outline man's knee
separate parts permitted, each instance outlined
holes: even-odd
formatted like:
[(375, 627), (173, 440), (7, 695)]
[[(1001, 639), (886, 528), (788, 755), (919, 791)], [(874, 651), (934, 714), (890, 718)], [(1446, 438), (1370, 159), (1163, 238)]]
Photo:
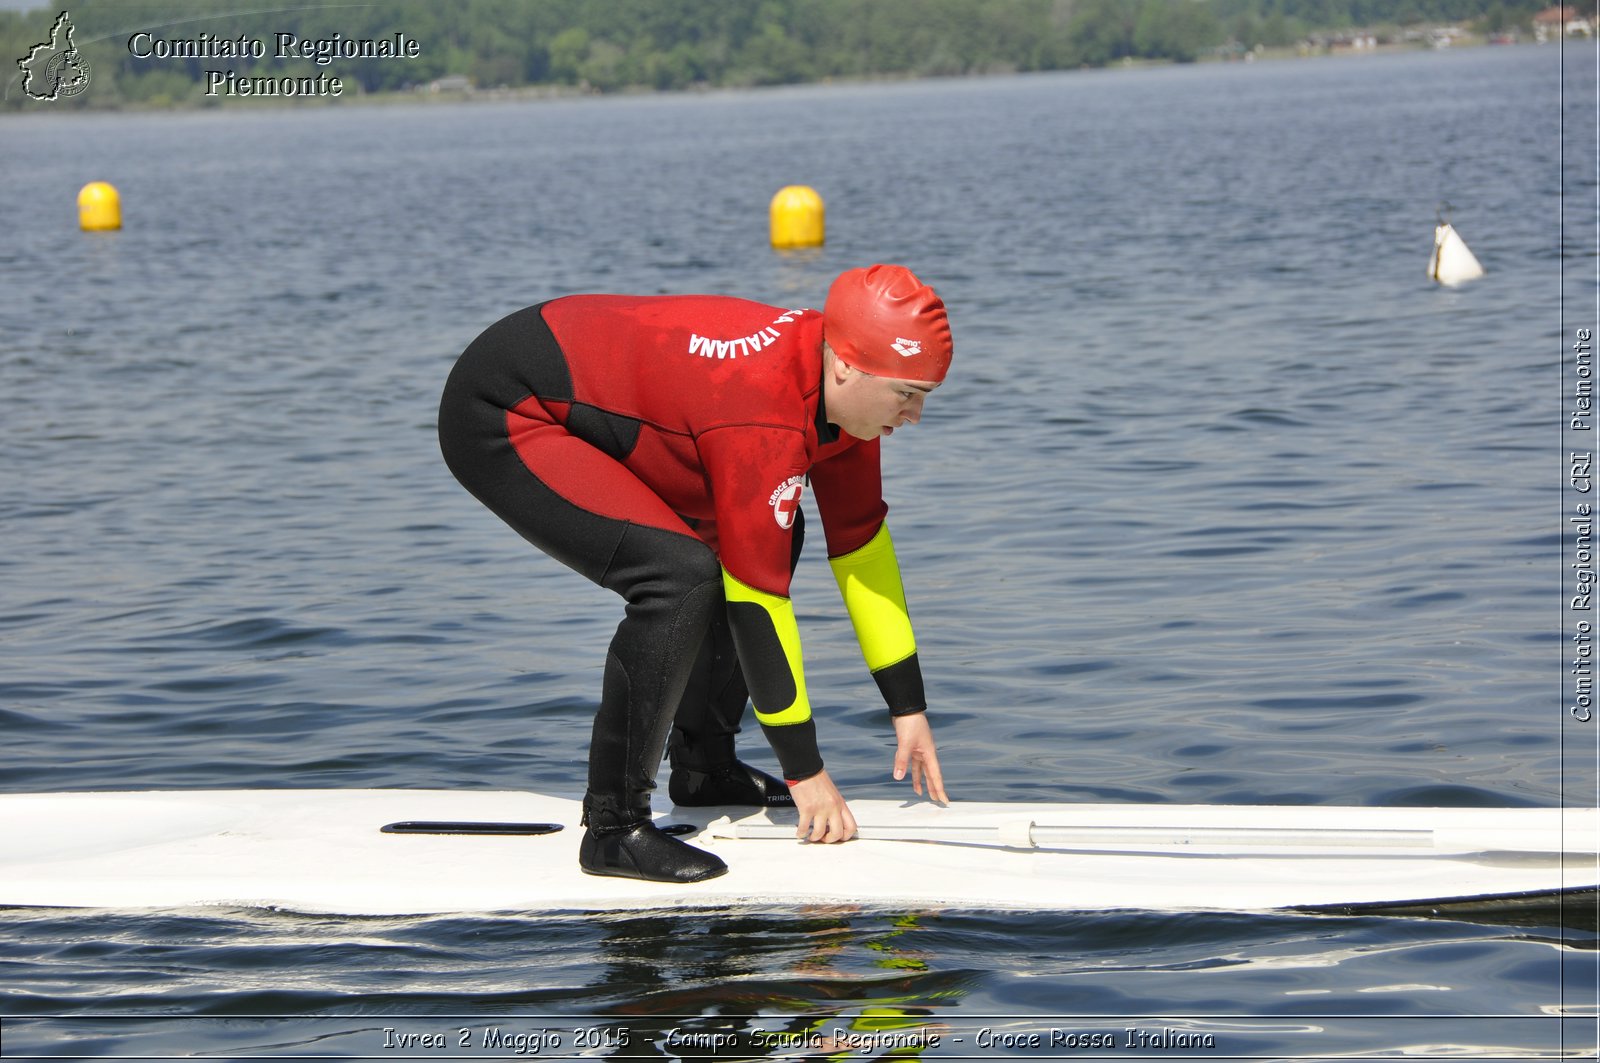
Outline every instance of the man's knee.
[(722, 566), (711, 549), (696, 537), (633, 524), (624, 533), (601, 584), (633, 602), (643, 598), (659, 597), (680, 600), (710, 584), (720, 592)]

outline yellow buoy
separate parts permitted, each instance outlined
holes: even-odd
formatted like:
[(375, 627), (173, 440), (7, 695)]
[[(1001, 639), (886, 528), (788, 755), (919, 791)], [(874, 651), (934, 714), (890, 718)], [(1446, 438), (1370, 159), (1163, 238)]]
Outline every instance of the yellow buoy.
[(824, 244), (825, 212), (823, 200), (815, 190), (807, 186), (791, 185), (780, 189), (772, 199), (770, 207), (770, 237), (772, 246), (778, 249), (816, 247)]
[(96, 231), (117, 230), (121, 228), (120, 196), (116, 188), (109, 183), (96, 181), (83, 186), (78, 196), (80, 226), (83, 231)]

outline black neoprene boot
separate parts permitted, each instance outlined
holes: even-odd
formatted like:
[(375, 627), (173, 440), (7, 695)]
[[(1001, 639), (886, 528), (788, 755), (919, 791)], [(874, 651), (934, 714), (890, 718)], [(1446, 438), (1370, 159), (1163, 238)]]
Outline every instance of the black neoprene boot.
[(794, 803), (786, 783), (736, 759), (717, 766), (704, 767), (688, 765), (674, 745), (673, 768), (669, 776), (668, 795), (675, 805), (686, 807), (721, 806), (792, 807)]
[(663, 833), (653, 823), (648, 808), (628, 808), (613, 799), (590, 794), (585, 796), (583, 822), (587, 828), (580, 844), (579, 863), (584, 873), (665, 882), (693, 883), (720, 876), (728, 870), (726, 864), (719, 858)]

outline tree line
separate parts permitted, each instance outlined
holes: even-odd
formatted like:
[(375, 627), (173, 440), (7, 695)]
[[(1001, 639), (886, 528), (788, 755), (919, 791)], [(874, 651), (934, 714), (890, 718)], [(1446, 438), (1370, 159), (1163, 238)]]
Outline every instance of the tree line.
[[(400, 32), (421, 42), (421, 55), (407, 60), (342, 58), (326, 69), (364, 92), (402, 91), (455, 75), (482, 89), (553, 85), (600, 92), (770, 85), (834, 79), (940, 76), (1075, 69), (1131, 60), (1190, 62), (1221, 51), (1288, 47), (1314, 33), (1421, 23), (1474, 22), (1491, 31), (1526, 24), (1544, 0), (454, 0), (394, 0), (359, 6), (332, 0), (258, 11), (235, 0), (75, 0), (70, 7), (77, 47), (90, 66), (93, 90), (59, 103), (66, 106), (179, 105), (200, 102), (204, 71), (225, 66), (253, 76), (316, 73), (305, 59), (278, 59), (270, 49), (275, 33), (290, 32), (305, 40), (381, 38)], [(263, 58), (139, 58), (127, 43), (139, 31), (170, 40), (243, 37), (268, 42)], [(25, 13), (0, 12), (0, 56), (19, 57), (48, 37), (57, 9), (39, 8)], [(27, 103), (13, 64), (2, 103), (13, 110)], [(1596, 0), (1581, 0), (1578, 6), (1592, 15)]]

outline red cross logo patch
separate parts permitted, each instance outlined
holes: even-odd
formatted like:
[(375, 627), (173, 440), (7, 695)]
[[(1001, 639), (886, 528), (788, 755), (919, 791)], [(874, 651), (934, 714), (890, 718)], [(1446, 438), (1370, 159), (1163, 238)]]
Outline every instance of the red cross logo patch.
[(803, 490), (803, 477), (796, 476), (788, 479), (769, 496), (769, 503), (773, 508), (775, 519), (780, 527), (787, 530), (793, 526), (799, 509)]

